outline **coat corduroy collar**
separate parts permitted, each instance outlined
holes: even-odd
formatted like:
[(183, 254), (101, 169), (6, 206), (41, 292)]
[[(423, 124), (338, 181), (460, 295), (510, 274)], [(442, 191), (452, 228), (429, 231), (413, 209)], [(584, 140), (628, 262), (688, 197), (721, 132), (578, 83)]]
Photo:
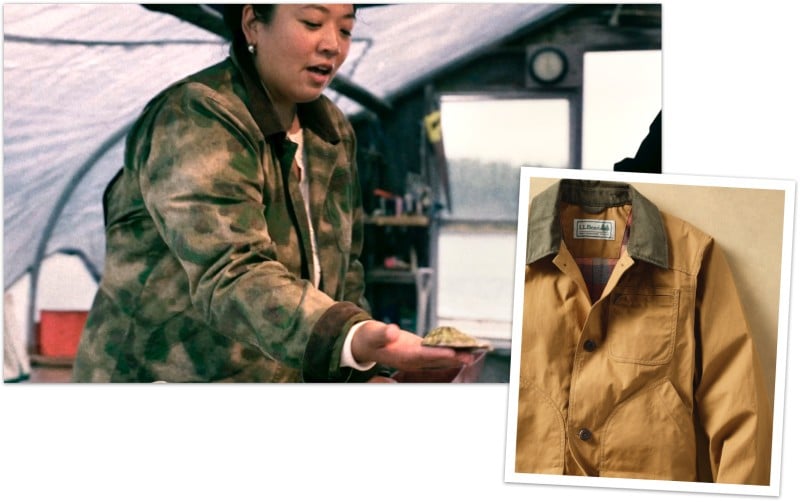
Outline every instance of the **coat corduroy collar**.
[(562, 237), (561, 233), (559, 208), (560, 202), (579, 204), (590, 210), (599, 210), (603, 208), (632, 204), (632, 220), (627, 249), (632, 258), (642, 260), (667, 269), (669, 252), (666, 234), (660, 212), (656, 206), (628, 184), (593, 180), (561, 180), (542, 192), (532, 200), (529, 213), (527, 252), (527, 263), (531, 263), (546, 256), (556, 254), (559, 250)]

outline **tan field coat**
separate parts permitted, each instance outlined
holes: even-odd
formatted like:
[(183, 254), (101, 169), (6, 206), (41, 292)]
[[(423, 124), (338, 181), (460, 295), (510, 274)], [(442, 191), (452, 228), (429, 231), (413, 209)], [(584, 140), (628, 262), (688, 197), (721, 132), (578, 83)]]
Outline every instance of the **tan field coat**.
[(516, 472), (755, 484), (769, 484), (772, 416), (761, 367), (727, 262), (715, 240), (689, 224), (660, 211), (632, 187), (618, 183), (563, 180), (533, 199), (530, 212), (521, 350), (516, 453)]

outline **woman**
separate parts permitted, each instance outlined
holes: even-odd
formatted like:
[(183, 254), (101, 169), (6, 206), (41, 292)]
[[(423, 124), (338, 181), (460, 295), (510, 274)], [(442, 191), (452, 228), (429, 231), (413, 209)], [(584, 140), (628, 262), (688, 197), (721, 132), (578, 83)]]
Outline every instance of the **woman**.
[(73, 376), (76, 381), (364, 381), (375, 372), (375, 364), (411, 370), (434, 366), (452, 367), (472, 362), (472, 357), (447, 349), (422, 347), (418, 336), (369, 318), (363, 294), (363, 269), (358, 259), (362, 243), (362, 213), (355, 158), (355, 136), (344, 115), (322, 94), (347, 56), (356, 13), (353, 5), (283, 5), (229, 6), (225, 18), (234, 35), (230, 58), (169, 87), (149, 103), (128, 136), (124, 167), (104, 193), (107, 246), (106, 268), (81, 340)]

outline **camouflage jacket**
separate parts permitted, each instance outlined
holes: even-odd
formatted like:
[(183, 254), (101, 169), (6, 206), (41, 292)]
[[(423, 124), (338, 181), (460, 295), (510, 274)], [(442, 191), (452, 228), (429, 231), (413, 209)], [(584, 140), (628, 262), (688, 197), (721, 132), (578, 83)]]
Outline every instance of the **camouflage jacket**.
[(242, 72), (232, 57), (170, 86), (148, 104), (127, 137), (124, 166), (103, 194), (106, 226), (106, 261), (103, 276), (80, 342), (73, 374), (74, 381), (343, 381), (361, 376), (338, 365), (345, 334), (354, 323), (369, 318), (363, 294), (363, 269), (358, 259), (362, 246), (363, 216), (355, 159), (355, 135), (344, 115), (324, 96), (297, 109), (303, 127), (312, 222), (316, 236), (322, 280), (318, 290), (307, 279), (313, 277), (308, 218), (292, 163), (296, 145), (287, 139), (263, 88)]

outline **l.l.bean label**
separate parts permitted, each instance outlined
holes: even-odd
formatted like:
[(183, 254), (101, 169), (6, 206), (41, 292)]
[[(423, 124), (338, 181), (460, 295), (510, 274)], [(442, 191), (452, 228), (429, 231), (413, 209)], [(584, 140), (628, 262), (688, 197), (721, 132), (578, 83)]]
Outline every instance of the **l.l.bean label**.
[(615, 220), (585, 219), (575, 219), (573, 222), (573, 239), (580, 239), (614, 240), (616, 235), (615, 230)]

